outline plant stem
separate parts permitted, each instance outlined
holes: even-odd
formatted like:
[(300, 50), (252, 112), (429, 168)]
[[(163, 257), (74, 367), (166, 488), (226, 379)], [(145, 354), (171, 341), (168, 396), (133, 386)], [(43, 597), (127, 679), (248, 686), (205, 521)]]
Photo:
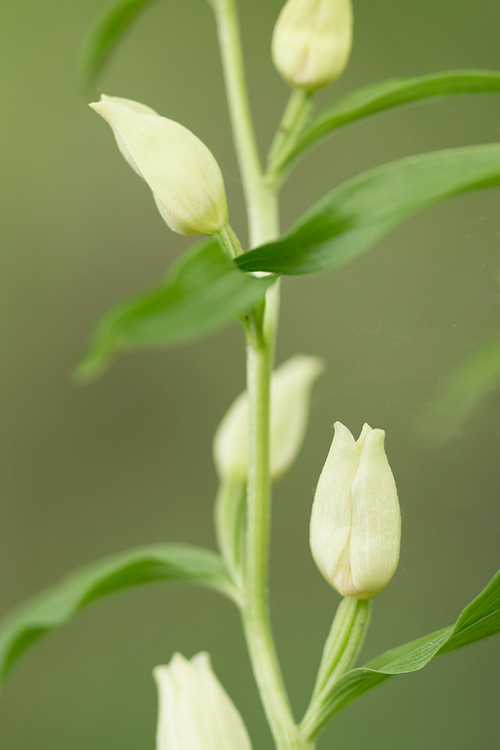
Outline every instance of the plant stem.
[[(324, 646), (321, 662), (312, 696), (311, 703), (315, 700), (341, 661), (344, 666), (346, 656), (345, 652), (346, 646), (354, 640), (354, 645), (357, 650), (349, 649), (349, 660), (353, 662), (362, 645), (362, 640), (368, 623), (371, 601), (362, 601), (354, 597), (344, 597), (340, 603), (334, 618), (330, 632)], [(358, 632), (361, 624), (361, 639), (357, 638), (353, 639), (351, 634), (354, 627)], [(352, 664), (348, 664), (347, 668)]]
[(307, 739), (313, 739), (325, 721), (322, 714), (326, 699), (333, 689), (336, 683), (352, 665), (357, 657), (362, 647), (370, 619), (371, 609), (371, 600), (360, 600), (354, 597), (346, 597), (340, 604), (334, 619), (331, 630), (324, 647), (321, 664), (310, 704), (300, 725), (302, 736)]
[(235, 0), (215, 0), (214, 7), (226, 89), (234, 141), (241, 175), (248, 214), (250, 246), (259, 244), (275, 236), (277, 221), (276, 201), (272, 199), (273, 191), (268, 189), (262, 177), (262, 170), (249, 105), (245, 77), (238, 18)]
[[(266, 302), (252, 312), (250, 329), (247, 335), (247, 386), (249, 409), (249, 442), (245, 582), (245, 599), (242, 609), (242, 618), (252, 666), (267, 718), (278, 750), (311, 750), (311, 743), (302, 740), (291, 710), (281, 672), (271, 630), (268, 600), (268, 554), (270, 526), (269, 425), (270, 403), (270, 382), (279, 310), (279, 284), (275, 284), (268, 292), (266, 313)], [(263, 175), (251, 119), (245, 80), (238, 19), (234, 0), (214, 0), (214, 5), (233, 135), (243, 184), (248, 216), (250, 246), (272, 240), (279, 235), (278, 201), (275, 188), (266, 181)]]
[(257, 682), (275, 741), (279, 750), (303, 750), (311, 746), (301, 740), (292, 714), (282, 679), (271, 631), (268, 604), (267, 579), (270, 520), (269, 435), (269, 401), (272, 348), (262, 333), (262, 319), (248, 337), (247, 358), (247, 376), (249, 407), (250, 446), (247, 503), (247, 552), (245, 573), (246, 597), (243, 612), (244, 627)]
[(291, 94), (281, 122), (272, 144), (269, 154), (267, 176), (268, 182), (276, 184), (280, 183), (283, 176), (279, 173), (289, 151), (293, 146), (297, 138), (307, 122), (311, 112), (312, 102), (312, 93), (301, 89), (294, 89)]
[(230, 258), (234, 259), (243, 252), (241, 244), (236, 234), (229, 224), (227, 224), (218, 232), (216, 232), (214, 236), (218, 239), (219, 243), (224, 251)]

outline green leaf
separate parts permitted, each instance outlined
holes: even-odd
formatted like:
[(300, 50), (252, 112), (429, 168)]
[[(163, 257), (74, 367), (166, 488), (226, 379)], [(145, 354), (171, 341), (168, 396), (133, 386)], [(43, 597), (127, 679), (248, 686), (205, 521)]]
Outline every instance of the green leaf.
[(365, 667), (354, 669), (346, 673), (335, 685), (328, 695), (322, 697), (305, 718), (302, 727), (305, 735), (312, 738), (332, 717), (351, 702), (390, 677), (419, 670), (429, 663), (434, 657), (462, 647), (496, 634), (500, 632), (500, 570), (484, 590), (464, 609), (454, 625), (393, 649), (370, 661)]
[(422, 410), (417, 427), (423, 439), (434, 444), (447, 440), (457, 433), (478, 406), (494, 388), (500, 388), (500, 341), (495, 341), (477, 349), (460, 363), (455, 370), (439, 387), (429, 403)]
[(237, 259), (238, 265), (246, 271), (269, 271), (274, 273), (294, 275), (312, 273), (333, 269), (365, 251), (384, 235), (406, 218), (424, 208), (464, 192), (500, 185), (500, 145), (494, 144), (441, 151), (412, 157), (381, 166), (341, 185), (312, 207), (284, 237), (245, 253)]
[(492, 71), (474, 70), (457, 70), (444, 72), (413, 78), (402, 78), (392, 79), (374, 84), (356, 91), (320, 112), (303, 131), (293, 149), (289, 151), (282, 163), (285, 166), (310, 146), (339, 128), (367, 116), (403, 105), (430, 98), (441, 98), (465, 94), (500, 92), (500, 73)]
[(145, 6), (151, 4), (154, 0), (118, 0), (118, 2), (112, 2), (104, 11), (97, 21), (89, 35), (83, 50), (80, 72), (81, 85), (84, 89), (94, 83), (114, 49)]
[(112, 309), (106, 314), (99, 325), (88, 352), (77, 370), (77, 377), (84, 381), (97, 376), (108, 366), (111, 357), (118, 349), (172, 344), (201, 335), (222, 325), (229, 319), (244, 315), (252, 305), (262, 298), (267, 288), (276, 280), (272, 277), (258, 278), (242, 273), (223, 252), (216, 240), (209, 240), (196, 245), (175, 263), (166, 281), (161, 287)]
[(27, 603), (0, 623), (0, 686), (8, 672), (23, 652), (45, 634), (62, 626), (75, 617), (82, 608), (96, 600), (120, 590), (156, 581), (179, 581), (199, 584), (213, 589), (238, 602), (238, 593), (231, 582), (221, 558), (215, 553), (199, 547), (173, 544), (164, 544), (144, 547), (122, 553), (82, 568)]
[[(80, 66), (80, 76), (81, 88), (84, 90), (93, 85), (100, 74), (117, 45), (144, 8), (156, 0), (116, 0), (108, 5), (96, 22), (89, 35), (84, 46)], [(213, 10), (216, 0), (207, 0)]]

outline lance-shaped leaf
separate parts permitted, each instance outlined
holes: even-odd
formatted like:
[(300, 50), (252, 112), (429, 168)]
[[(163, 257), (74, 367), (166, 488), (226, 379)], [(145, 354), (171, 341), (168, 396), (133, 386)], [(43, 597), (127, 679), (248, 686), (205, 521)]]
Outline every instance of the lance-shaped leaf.
[(412, 78), (398, 78), (376, 83), (355, 91), (318, 113), (305, 128), (291, 149), (284, 155), (280, 166), (284, 167), (311, 146), (341, 127), (365, 117), (403, 105), (432, 98), (442, 98), (467, 94), (500, 92), (500, 73), (495, 71), (475, 70), (455, 70)]
[(236, 261), (244, 271), (268, 271), (280, 274), (299, 275), (334, 269), (365, 251), (406, 218), (426, 207), (465, 192), (500, 185), (500, 145), (494, 144), (440, 151), (408, 158), (387, 164), (367, 172), (339, 186), (309, 210), (286, 235), (279, 239), (243, 254)]
[[(89, 34), (83, 50), (80, 68), (80, 80), (83, 89), (93, 84), (99, 76), (112, 53), (124, 35), (129, 29), (145, 7), (151, 4), (157, 0), (116, 0), (106, 7)], [(208, 4), (213, 8), (216, 0), (207, 0)]]
[(119, 0), (108, 5), (96, 22), (89, 35), (83, 50), (80, 73), (81, 84), (83, 88), (94, 83), (114, 49), (143, 9), (155, 0)]
[(460, 430), (483, 400), (494, 390), (500, 388), (500, 341), (496, 340), (480, 347), (464, 359), (450, 375), (440, 385), (431, 399), (422, 409), (417, 422), (417, 430), (425, 440), (437, 443), (449, 439)]
[(419, 670), (437, 656), (462, 647), (496, 634), (500, 632), (500, 570), (485, 588), (463, 611), (454, 625), (443, 629), (389, 651), (370, 661), (365, 667), (354, 669), (346, 673), (333, 687), (330, 692), (321, 694), (308, 711), (302, 723), (303, 735), (312, 738), (340, 710), (375, 686), (393, 676)]
[(165, 544), (144, 547), (122, 553), (82, 568), (27, 603), (0, 622), (0, 687), (11, 668), (24, 651), (44, 635), (64, 625), (74, 618), (82, 608), (96, 600), (120, 590), (156, 581), (176, 581), (194, 583), (211, 588), (238, 602), (239, 594), (230, 580), (223, 562), (216, 553), (198, 547), (174, 544)]
[(101, 321), (87, 353), (77, 371), (77, 378), (87, 380), (98, 375), (107, 367), (112, 356), (118, 349), (152, 346), (162, 346), (199, 336), (224, 324), (228, 319), (243, 316), (253, 304), (261, 299), (269, 285), (276, 280), (272, 277), (259, 278), (242, 273), (223, 252), (215, 240), (209, 240), (195, 246), (175, 263), (164, 284), (156, 289), (110, 310)]

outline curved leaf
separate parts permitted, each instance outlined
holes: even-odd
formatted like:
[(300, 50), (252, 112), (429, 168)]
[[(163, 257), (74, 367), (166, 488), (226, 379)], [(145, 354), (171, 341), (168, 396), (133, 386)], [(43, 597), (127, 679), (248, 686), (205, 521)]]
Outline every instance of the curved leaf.
[(293, 147), (283, 159), (281, 166), (285, 166), (306, 149), (338, 128), (370, 115), (403, 105), (431, 98), (442, 98), (464, 94), (500, 92), (500, 73), (494, 71), (476, 70), (455, 70), (412, 78), (398, 78), (376, 83), (356, 91), (320, 112), (306, 127)]
[(302, 728), (305, 736), (312, 738), (334, 715), (354, 700), (391, 676), (416, 671), (422, 668), (436, 656), (470, 644), (500, 632), (500, 570), (485, 588), (463, 611), (454, 625), (438, 631), (389, 651), (372, 660), (364, 667), (351, 670), (344, 675), (327, 695), (320, 695), (317, 702), (303, 721)]
[(198, 547), (174, 544), (165, 544), (138, 548), (100, 561), (77, 571), (24, 605), (0, 623), (0, 686), (8, 672), (23, 652), (45, 634), (58, 628), (70, 621), (83, 607), (96, 600), (120, 590), (155, 581), (178, 581), (194, 583), (212, 588), (238, 602), (239, 594), (230, 580), (222, 560), (216, 553)]
[(461, 193), (500, 185), (500, 145), (494, 144), (441, 151), (412, 157), (387, 164), (365, 173), (339, 186), (308, 211), (286, 235), (276, 241), (259, 247), (240, 256), (236, 262), (244, 271), (268, 271), (279, 274), (299, 275), (333, 269), (365, 251), (391, 229), (419, 210)]
[(111, 357), (118, 349), (151, 346), (162, 346), (199, 336), (222, 325), (229, 319), (244, 315), (253, 304), (262, 298), (267, 288), (276, 280), (272, 277), (258, 278), (242, 273), (222, 251), (217, 241), (209, 240), (196, 245), (176, 262), (165, 282), (161, 287), (112, 309), (104, 316), (98, 327), (89, 349), (76, 373), (78, 379), (86, 381), (99, 375), (109, 364)]
[(500, 387), (500, 341), (494, 341), (476, 350), (462, 361), (446, 380), (439, 387), (429, 403), (424, 407), (418, 421), (418, 430), (426, 440), (436, 443), (447, 440), (457, 433), (476, 408), (489, 394), (492, 390)]
[(81, 83), (83, 88), (93, 84), (116, 46), (145, 6), (150, 4), (155, 0), (118, 0), (118, 2), (112, 2), (103, 12), (90, 33), (86, 42), (82, 56), (80, 75)]

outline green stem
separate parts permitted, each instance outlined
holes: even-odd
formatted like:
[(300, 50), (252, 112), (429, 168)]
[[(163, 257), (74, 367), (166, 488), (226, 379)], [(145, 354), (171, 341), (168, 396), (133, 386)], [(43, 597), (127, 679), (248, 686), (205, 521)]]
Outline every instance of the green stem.
[(229, 224), (227, 224), (220, 230), (214, 234), (222, 248), (229, 257), (233, 259), (240, 255), (243, 251), (240, 241), (236, 234)]
[[(333, 621), (331, 629), (323, 650), (322, 658), (311, 700), (313, 703), (324, 687), (329, 678), (342, 659), (350, 639), (351, 632), (358, 622), (361, 614), (362, 621), (366, 621), (366, 611), (368, 603), (353, 597), (345, 597), (340, 603)], [(358, 642), (357, 646), (359, 650), (362, 644)]]
[(276, 202), (272, 200), (273, 191), (269, 190), (262, 177), (262, 170), (249, 105), (245, 77), (238, 18), (235, 0), (215, 0), (214, 7), (226, 89), (233, 134), (248, 213), (250, 243), (251, 247), (273, 237), (277, 223)]
[(339, 606), (324, 648), (320, 667), (310, 704), (300, 725), (302, 736), (312, 741), (323, 724), (322, 710), (328, 695), (333, 689), (336, 683), (353, 664), (362, 648), (371, 614), (371, 600), (360, 600), (354, 597), (345, 597)]
[[(269, 429), (270, 397), (270, 382), (279, 311), (279, 285), (275, 283), (268, 293), (267, 302), (251, 314), (251, 326), (247, 336), (247, 387), (249, 407), (249, 442), (245, 582), (245, 601), (242, 607), (242, 618), (252, 666), (267, 718), (278, 750), (311, 750), (311, 743), (302, 740), (292, 714), (280, 668), (271, 629), (268, 599), (268, 556), (270, 525)], [(233, 135), (243, 184), (249, 223), (249, 237), (251, 246), (275, 239), (279, 234), (279, 220), (276, 188), (267, 182), (263, 176), (250, 114), (244, 71), (238, 19), (234, 0), (215, 0), (214, 5)]]
[(250, 445), (247, 504), (247, 541), (245, 577), (246, 585), (246, 601), (243, 611), (244, 628), (256, 679), (276, 745), (279, 750), (304, 750), (310, 746), (301, 739), (291, 711), (283, 682), (270, 627), (267, 585), (268, 555), (270, 524), (269, 430), (269, 403), (272, 350), (270, 343), (262, 334), (262, 319), (248, 337), (247, 358), (247, 381), (248, 385)]
[(301, 89), (294, 89), (291, 94), (281, 122), (272, 144), (269, 154), (267, 176), (269, 182), (279, 183), (282, 178), (281, 167), (294, 143), (307, 122), (311, 112), (312, 102), (312, 93)]

